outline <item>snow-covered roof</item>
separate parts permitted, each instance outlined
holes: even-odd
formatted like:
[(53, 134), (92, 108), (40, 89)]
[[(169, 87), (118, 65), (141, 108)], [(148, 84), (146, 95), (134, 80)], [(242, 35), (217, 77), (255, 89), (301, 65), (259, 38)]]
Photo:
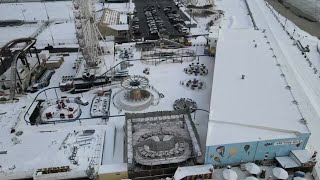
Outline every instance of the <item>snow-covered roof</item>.
[(125, 30), (129, 30), (129, 25), (127, 24), (118, 24), (114, 25), (108, 25), (109, 27), (118, 31)]
[(310, 151), (303, 149), (305, 150), (292, 150), (290, 156), (276, 157), (276, 160), (280, 163), (282, 167), (289, 168), (300, 167), (301, 165), (302, 164), (310, 162), (312, 159), (311, 155), (312, 156), (309, 152)]
[(178, 167), (174, 175), (174, 179), (177, 180), (183, 179), (184, 177), (196, 175), (206, 174), (213, 173), (213, 165), (209, 164), (204, 164), (206, 165), (189, 166), (183, 167)]
[(219, 34), (219, 27), (217, 26), (211, 26), (210, 29), (209, 34), (209, 38), (218, 38)]
[(127, 15), (125, 12), (122, 12), (107, 8), (106, 7), (104, 14), (103, 19), (102, 17), (102, 22), (109, 25), (119, 25), (128, 24)]
[(127, 14), (125, 13), (121, 13), (119, 16), (119, 23), (122, 24), (128, 24), (127, 18)]
[[(254, 141), (258, 139), (269, 139), (289, 137), (295, 137), (295, 132), (304, 133), (310, 133), (305, 124), (301, 123), (302, 116), (299, 111), (297, 105), (293, 103), (294, 99), (288, 88), (284, 77), (281, 76), (281, 66), (278, 67), (269, 45), (262, 32), (251, 29), (237, 29), (235, 30), (221, 30), (218, 41), (211, 100), (208, 132), (206, 145), (212, 145), (242, 142)], [(236, 136), (229, 137), (230, 131), (235, 132)], [(244, 74), (244, 79), (241, 78)]]
[(287, 168), (292, 168), (299, 167), (299, 164), (296, 162), (295, 161), (292, 157), (288, 156), (285, 156), (281, 157), (276, 157), (276, 159), (281, 166)]
[(113, 164), (103, 165), (99, 166), (99, 170), (98, 174), (106, 174), (111, 173), (124, 172), (128, 171), (128, 168), (127, 163), (121, 163), (117, 164)]
[(292, 150), (291, 153), (298, 159), (300, 163), (305, 163), (309, 162), (312, 158), (312, 156), (309, 152), (308, 150)]
[(194, 44), (201, 43), (206, 43), (207, 41), (207, 39), (203, 36), (200, 36), (196, 37), (197, 38), (191, 40), (193, 44), (194, 42)]

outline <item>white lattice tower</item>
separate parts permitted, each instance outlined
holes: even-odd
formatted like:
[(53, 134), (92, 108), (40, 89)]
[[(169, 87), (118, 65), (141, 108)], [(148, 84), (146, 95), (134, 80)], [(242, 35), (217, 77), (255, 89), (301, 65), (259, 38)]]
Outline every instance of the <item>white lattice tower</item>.
[(95, 9), (95, 1), (93, 0), (73, 0), (74, 12), (76, 30), (79, 47), (87, 66), (90, 67), (95, 67), (98, 65), (99, 59), (99, 55), (102, 54), (101, 51), (99, 44), (99, 36), (102, 36), (101, 35), (96, 24)]

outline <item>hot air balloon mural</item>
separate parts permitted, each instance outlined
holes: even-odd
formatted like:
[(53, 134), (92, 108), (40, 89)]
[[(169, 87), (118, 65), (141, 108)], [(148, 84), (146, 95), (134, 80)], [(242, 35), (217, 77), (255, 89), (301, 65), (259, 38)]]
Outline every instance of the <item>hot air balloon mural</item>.
[(235, 148), (231, 149), (229, 152), (228, 159), (237, 153), (237, 149)]
[(219, 157), (214, 157), (214, 160), (217, 162), (221, 163), (221, 161)]
[(220, 146), (216, 148), (216, 152), (222, 156), (220, 157), (224, 157), (225, 149), (225, 147), (224, 146)]
[(244, 149), (247, 154), (250, 155), (250, 144), (249, 146), (248, 144), (244, 146)]

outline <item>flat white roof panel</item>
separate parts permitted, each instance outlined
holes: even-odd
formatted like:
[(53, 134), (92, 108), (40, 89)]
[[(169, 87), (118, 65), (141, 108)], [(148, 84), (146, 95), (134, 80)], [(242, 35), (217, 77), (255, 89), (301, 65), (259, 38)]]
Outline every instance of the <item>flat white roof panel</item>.
[(183, 167), (178, 167), (174, 175), (174, 179), (179, 180), (189, 176), (198, 175), (213, 173), (214, 167), (213, 169), (213, 165), (209, 164), (204, 164), (206, 165), (189, 166)]
[(123, 30), (129, 30), (129, 25), (127, 24), (119, 24), (115, 25), (109, 25), (110, 28), (120, 31)]
[(120, 163), (118, 164), (107, 164), (99, 166), (99, 170), (98, 174), (107, 174), (112, 173), (123, 172), (127, 172), (128, 170), (127, 163)]
[[(308, 128), (300, 122), (301, 116), (299, 111), (297, 105), (293, 103), (294, 98), (286, 87), (287, 85), (284, 77), (282, 77), (280, 68), (286, 67), (278, 66), (266, 38), (264, 38), (264, 34), (260, 31), (249, 29), (238, 29), (234, 30), (221, 30), (218, 42), (213, 81), (210, 110), (210, 120), (222, 123), (230, 123), (240, 126), (240, 130), (245, 126), (250, 126), (251, 128), (266, 129), (270, 132), (276, 131), (290, 134), (294, 132), (309, 133)], [(247, 141), (256, 140), (258, 136), (256, 133), (251, 133), (244, 130), (241, 130), (242, 135), (246, 133)], [(227, 129), (223, 130), (219, 129), (221, 125), (209, 127), (208, 131), (219, 131), (228, 133)], [(264, 136), (270, 138), (270, 135), (265, 134)], [(275, 136), (275, 138), (282, 138), (282, 136)], [(224, 141), (219, 140), (219, 144)], [(263, 136), (258, 138), (265, 139)], [(215, 144), (214, 141), (209, 144)], [(244, 79), (241, 78), (244, 74)]]
[(127, 14), (125, 13), (121, 13), (119, 16), (119, 23), (122, 24), (128, 24), (127, 18)]
[(229, 124), (223, 122), (221, 123), (219, 122), (209, 121), (208, 126), (206, 145), (207, 146), (219, 145), (224, 144), (241, 143), (245, 142), (256, 141), (268, 140), (278, 138), (295, 138), (297, 137), (295, 133), (276, 131), (268, 129), (247, 126), (243, 125)]
[(299, 163), (298, 165), (294, 160), (295, 159), (293, 159), (289, 156), (286, 156), (282, 157), (276, 157), (276, 160), (280, 163), (282, 167), (288, 168), (292, 168), (299, 167)]
[(312, 155), (307, 151), (309, 150), (293, 150), (291, 151), (294, 156), (301, 162), (299, 163), (305, 163), (309, 162), (312, 158)]

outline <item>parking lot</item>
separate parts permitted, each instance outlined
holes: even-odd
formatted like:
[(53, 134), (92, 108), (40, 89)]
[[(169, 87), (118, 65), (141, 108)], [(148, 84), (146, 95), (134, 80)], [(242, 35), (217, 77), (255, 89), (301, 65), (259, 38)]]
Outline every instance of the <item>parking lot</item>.
[[(131, 28), (132, 34), (135, 39), (140, 39), (143, 37), (146, 39), (155, 39), (159, 38), (159, 34), (167, 35), (172, 36), (182, 36), (186, 34), (186, 29), (184, 26), (184, 21), (190, 21), (181, 10), (175, 4), (172, 0), (163, 0), (159, 1), (153, 0), (134, 0), (135, 6), (134, 16), (131, 23)], [(169, 20), (169, 16), (173, 16)]]

